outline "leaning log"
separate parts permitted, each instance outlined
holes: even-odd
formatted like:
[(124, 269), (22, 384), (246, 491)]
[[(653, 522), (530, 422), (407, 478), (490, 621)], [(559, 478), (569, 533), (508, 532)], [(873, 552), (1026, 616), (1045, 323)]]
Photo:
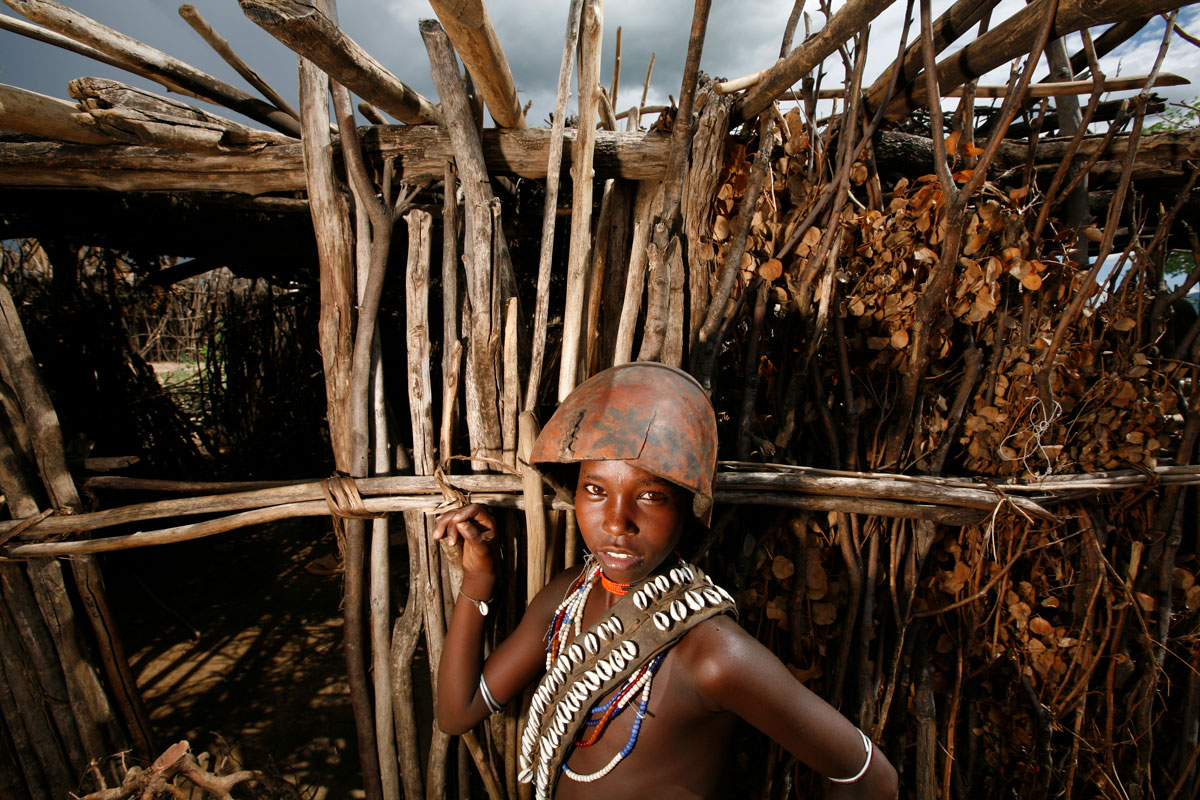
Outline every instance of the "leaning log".
[(431, 102), (404, 84), (353, 40), (310, 0), (240, 0), (241, 7), (247, 16), (291, 49), (316, 65), (332, 78), (366, 101), (409, 125), (440, 121), (440, 116)]
[(511, 70), (482, 0), (430, 0), (430, 4), (471, 76), (473, 82), (497, 126), (507, 128), (525, 128), (526, 123), (520, 104)]
[[(99, 188), (126, 191), (210, 191), (217, 185), (224, 191), (252, 194), (305, 189), (300, 144), (272, 145), (255, 151), (203, 154), (122, 146), (98, 147), (52, 142), (0, 142), (0, 185)], [(398, 172), (407, 184), (442, 179), (445, 163), (454, 157), (447, 131), (433, 126), (381, 126), (359, 129), (367, 156), (395, 159)], [(597, 132), (593, 167), (598, 178), (628, 178), (634, 180), (658, 180), (664, 175), (670, 140), (660, 133)], [(488, 174), (545, 179), (552, 132), (542, 129), (506, 130), (489, 129), (482, 132), (483, 153)], [(563, 167), (571, 167), (570, 148), (564, 148)], [(573, 141), (576, 131), (566, 131), (567, 142)]]

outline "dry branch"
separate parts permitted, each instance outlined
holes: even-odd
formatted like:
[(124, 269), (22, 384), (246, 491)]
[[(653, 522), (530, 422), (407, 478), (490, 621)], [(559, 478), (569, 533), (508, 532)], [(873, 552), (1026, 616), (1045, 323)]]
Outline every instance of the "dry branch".
[(204, 99), (165, 77), (153, 71), (141, 68), (135, 65), (111, 56), (92, 47), (22, 19), (5, 14), (0, 14), (0, 29), (14, 33), (73, 52), (101, 63), (135, 74), (161, 85), (169, 91), (173, 91), (195, 99)]
[(29, 19), (53, 30), (108, 54), (124, 64), (131, 64), (142, 74), (149, 73), (159, 75), (171, 84), (181, 86), (189, 92), (210, 102), (230, 108), (291, 136), (299, 136), (300, 127), (294, 118), (258, 99), (154, 48), (105, 26), (53, 0), (5, 0), (6, 4)]
[(299, 113), (231, 48), (228, 42), (216, 31), (192, 5), (184, 4), (179, 7), (180, 16), (231, 66), (245, 79), (278, 108), (299, 121)]
[(440, 115), (432, 103), (400, 81), (349, 37), (310, 0), (239, 0), (245, 14), (295, 52), (314, 63), (331, 77), (374, 106), (409, 124), (440, 122)]

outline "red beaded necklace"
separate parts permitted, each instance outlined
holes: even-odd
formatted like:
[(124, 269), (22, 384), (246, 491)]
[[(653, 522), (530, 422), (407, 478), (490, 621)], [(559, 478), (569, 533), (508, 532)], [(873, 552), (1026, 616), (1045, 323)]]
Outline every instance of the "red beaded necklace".
[(608, 592), (615, 595), (620, 596), (627, 594), (632, 584), (614, 582), (610, 579), (601, 571), (600, 576), (601, 586)]

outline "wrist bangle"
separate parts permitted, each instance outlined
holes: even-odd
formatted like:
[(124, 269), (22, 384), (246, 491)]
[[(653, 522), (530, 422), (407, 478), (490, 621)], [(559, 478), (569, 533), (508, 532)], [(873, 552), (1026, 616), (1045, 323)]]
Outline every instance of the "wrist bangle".
[(480, 600), (471, 597), (460, 590), (459, 596), (467, 600), (475, 606), (479, 612), (481, 616), (486, 617), (490, 611), (488, 601)]
[(864, 744), (866, 755), (865, 761), (861, 769), (854, 776), (847, 778), (829, 778), (831, 782), (839, 784), (850, 784), (855, 783), (862, 779), (868, 770), (871, 764), (873, 755), (873, 744), (869, 737), (859, 729), (858, 731)]

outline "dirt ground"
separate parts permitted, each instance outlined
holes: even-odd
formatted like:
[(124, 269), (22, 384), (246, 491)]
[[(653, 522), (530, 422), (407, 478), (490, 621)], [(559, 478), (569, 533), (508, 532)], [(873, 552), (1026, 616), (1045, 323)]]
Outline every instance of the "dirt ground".
[(362, 797), (342, 645), (341, 575), (314, 575), (305, 569), (310, 562), (337, 552), (327, 521), (301, 520), (226, 533), (205, 539), (109, 555), (104, 563), (111, 601), (155, 730), (157, 751), (186, 738), (196, 753), (207, 750), (216, 757), (229, 753), (245, 767), (271, 771), (294, 782), (308, 800)]

